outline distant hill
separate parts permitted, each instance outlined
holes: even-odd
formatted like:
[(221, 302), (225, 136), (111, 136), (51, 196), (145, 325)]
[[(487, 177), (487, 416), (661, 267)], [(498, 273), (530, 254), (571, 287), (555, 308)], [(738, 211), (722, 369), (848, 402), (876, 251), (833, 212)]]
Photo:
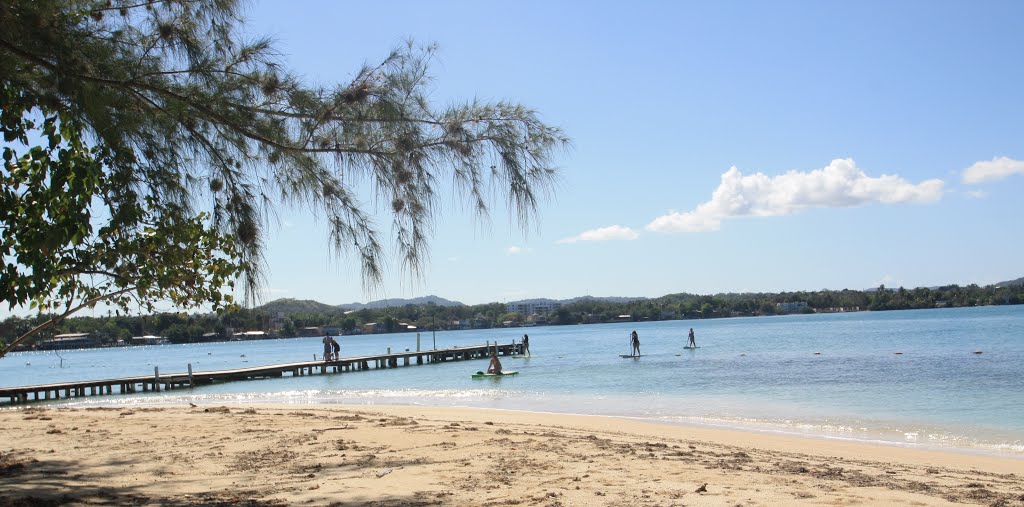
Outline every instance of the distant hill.
[(994, 286), (1001, 287), (1021, 285), (1024, 285), (1024, 277), (1013, 280), (1006, 281), (993, 284)]
[(544, 298), (535, 298), (508, 302), (507, 304), (525, 304), (548, 303), (559, 303), (565, 305), (575, 303), (582, 301), (593, 301), (613, 303), (627, 303), (635, 301), (647, 300), (649, 298), (643, 297), (604, 297), (583, 296), (574, 298), (559, 300)]
[(373, 301), (365, 304), (359, 303), (341, 304), (337, 308), (347, 311), (351, 310), (370, 309), (380, 309), (392, 307), (402, 307), (408, 305), (426, 305), (432, 303), (439, 306), (451, 307), (458, 306), (465, 306), (462, 302), (448, 300), (437, 296), (431, 295), (430, 296), (408, 299), (396, 298)]
[(650, 298), (642, 297), (604, 297), (583, 296), (559, 301), (563, 304), (569, 304), (584, 301), (595, 301), (613, 303), (626, 303), (647, 300)]
[[(410, 299), (396, 298), (373, 301), (366, 303), (352, 303), (333, 306), (311, 300), (302, 300), (290, 298), (283, 298), (268, 302), (256, 308), (272, 314), (280, 312), (287, 315), (291, 314), (314, 313), (328, 314), (365, 309), (378, 309), (432, 304), (447, 307), (467, 306), (461, 302), (448, 300), (437, 296), (432, 295)], [(595, 301), (613, 303), (625, 303), (650, 299), (643, 297), (605, 297), (584, 296), (574, 298), (559, 300), (544, 298), (539, 298), (516, 301), (509, 303), (547, 303), (556, 302), (565, 305), (583, 301)]]
[(280, 312), (288, 315), (292, 314), (313, 313), (331, 314), (364, 309), (380, 309), (392, 307), (402, 307), (408, 305), (426, 305), (431, 303), (441, 306), (466, 306), (462, 303), (448, 300), (437, 296), (427, 296), (419, 298), (405, 299), (398, 298), (381, 300), (364, 303), (354, 303), (338, 305), (329, 305), (311, 300), (302, 300), (290, 298), (283, 298), (268, 302), (256, 308), (272, 314)]
[(342, 310), (335, 306), (325, 304), (311, 300), (301, 300), (290, 298), (282, 298), (264, 304), (256, 308), (264, 311), (270, 314), (275, 314), (279, 312), (289, 315), (308, 313), (319, 313), (328, 314), (337, 313)]
[[(446, 307), (467, 306), (461, 302), (448, 300), (434, 295), (409, 299), (396, 298), (373, 301), (366, 303), (352, 303), (333, 306), (311, 300), (301, 300), (289, 298), (278, 299), (256, 307), (269, 313), (299, 314), (306, 313), (317, 313), (328, 314), (365, 309), (379, 309), (433, 304)], [(508, 304), (549, 303), (558, 303), (566, 305), (584, 301), (591, 301), (613, 303), (626, 303), (652, 299), (645, 297), (604, 297), (583, 296), (559, 300), (547, 298), (535, 298), (509, 302)], [(1016, 279), (992, 284), (992, 286), (1002, 287), (1024, 285), (1024, 277)], [(660, 299), (686, 299), (698, 296), (692, 294), (684, 293), (664, 295)], [(876, 292), (878, 288), (868, 288), (861, 291), (869, 293)], [(895, 290), (894, 286), (886, 289)]]

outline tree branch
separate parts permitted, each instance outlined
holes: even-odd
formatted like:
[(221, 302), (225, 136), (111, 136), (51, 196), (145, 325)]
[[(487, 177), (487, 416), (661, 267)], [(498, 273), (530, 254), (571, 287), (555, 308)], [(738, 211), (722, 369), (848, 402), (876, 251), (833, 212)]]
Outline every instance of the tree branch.
[(63, 314), (51, 318), (20, 336), (13, 341), (0, 351), (0, 358), (4, 357), (16, 347), (33, 335), (47, 328), (59, 323), (71, 315), (86, 307), (93, 305), (100, 301), (134, 291), (137, 287), (133, 286), (110, 293), (97, 296), (84, 302), (76, 307), (67, 309)]

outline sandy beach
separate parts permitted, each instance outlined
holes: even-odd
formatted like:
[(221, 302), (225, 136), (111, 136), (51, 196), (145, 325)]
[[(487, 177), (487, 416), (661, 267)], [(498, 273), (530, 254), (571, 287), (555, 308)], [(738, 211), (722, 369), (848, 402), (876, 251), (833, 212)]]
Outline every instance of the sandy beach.
[(476, 409), (393, 406), (200, 406), (67, 409), (26, 408), (0, 411), (3, 439), (0, 445), (0, 505), (467, 505), (695, 505), (1024, 505), (1024, 460), (1018, 459), (652, 423), (625, 419)]

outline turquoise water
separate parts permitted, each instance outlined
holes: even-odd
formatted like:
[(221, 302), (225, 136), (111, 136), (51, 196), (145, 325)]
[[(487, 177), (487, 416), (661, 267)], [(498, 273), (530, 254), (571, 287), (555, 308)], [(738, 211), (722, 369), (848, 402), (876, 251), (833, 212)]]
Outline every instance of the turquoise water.
[[(1024, 456), (1024, 306), (1015, 306), (634, 323), (442, 332), (436, 334), (437, 348), (497, 341), (507, 343), (529, 332), (533, 357), (528, 359), (503, 358), (504, 368), (521, 371), (519, 376), (474, 381), (469, 374), (486, 367), (485, 359), (389, 370), (228, 383), (160, 394), (118, 395), (61, 401), (56, 404), (78, 406), (162, 403), (334, 403), (446, 405), (634, 417), (672, 423), (696, 424), (843, 439), (886, 442), (898, 445), (948, 448)], [(319, 337), (276, 340), (65, 351), (18, 353), (0, 360), (0, 385), (7, 386), (151, 374), (157, 365), (162, 373), (184, 372), (190, 362), (196, 371), (310, 360), (323, 349)], [(416, 348), (416, 334), (341, 337), (343, 357)], [(629, 334), (634, 328), (640, 334), (642, 359), (619, 358), (629, 352)], [(695, 328), (698, 350), (682, 350), (689, 327)], [(421, 333), (421, 349), (433, 348), (434, 335)]]

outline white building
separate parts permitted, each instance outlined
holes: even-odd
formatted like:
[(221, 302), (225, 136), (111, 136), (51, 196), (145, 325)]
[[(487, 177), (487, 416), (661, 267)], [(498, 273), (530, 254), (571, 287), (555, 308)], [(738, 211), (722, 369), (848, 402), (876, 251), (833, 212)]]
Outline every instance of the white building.
[(562, 306), (560, 302), (552, 301), (526, 301), (522, 302), (509, 303), (506, 305), (508, 313), (514, 312), (524, 316), (530, 316), (535, 314), (540, 315), (546, 315), (553, 312)]

